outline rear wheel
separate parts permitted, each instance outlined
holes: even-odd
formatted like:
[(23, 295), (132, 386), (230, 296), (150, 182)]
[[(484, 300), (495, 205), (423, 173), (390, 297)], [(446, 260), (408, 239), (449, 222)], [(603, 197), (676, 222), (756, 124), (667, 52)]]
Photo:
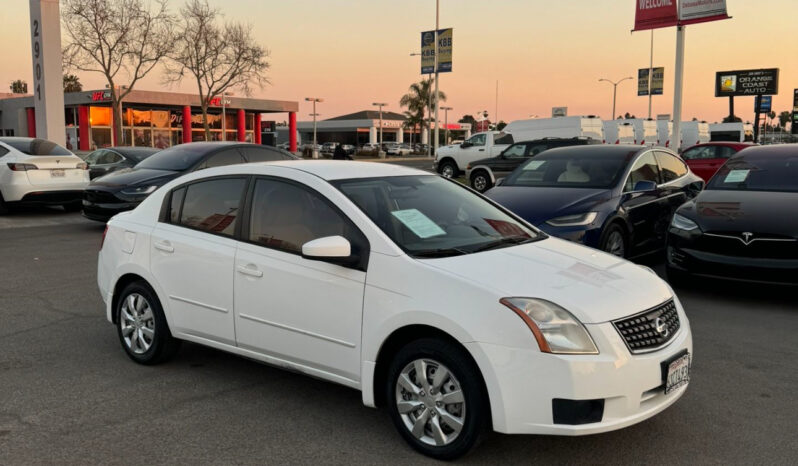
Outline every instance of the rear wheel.
[(448, 178), (455, 178), (459, 170), (454, 162), (450, 160), (446, 160), (440, 164), (439, 168), (439, 172), (443, 177)]
[(461, 348), (450, 342), (431, 338), (426, 338), (412, 342), (399, 351), (389, 367), (386, 389), (390, 415), (401, 436), (416, 450), (430, 457), (445, 460), (455, 459), (469, 452), (478, 442), (487, 425), (488, 417), (488, 402), (478, 370), (473, 362)]
[(488, 174), (485, 170), (478, 170), (471, 174), (471, 187), (477, 191), (481, 193), (485, 192), (492, 187), (492, 183), (490, 178)]
[(178, 350), (180, 341), (172, 337), (161, 306), (155, 294), (146, 283), (139, 281), (127, 285), (121, 293), (116, 304), (116, 310), (118, 335), (123, 348), (130, 358), (139, 364), (152, 365), (164, 362), (172, 357)]
[(601, 244), (601, 249), (604, 251), (619, 257), (626, 257), (628, 253), (627, 235), (623, 228), (619, 224), (615, 223), (608, 227), (604, 234)]

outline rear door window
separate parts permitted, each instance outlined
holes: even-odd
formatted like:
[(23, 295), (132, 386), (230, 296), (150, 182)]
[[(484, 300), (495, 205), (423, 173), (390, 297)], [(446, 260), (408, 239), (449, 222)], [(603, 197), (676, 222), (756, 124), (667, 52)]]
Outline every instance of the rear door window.
[(276, 150), (273, 150), (266, 147), (253, 146), (251, 147), (241, 147), (239, 149), (244, 156), (247, 162), (251, 163), (272, 161), (281, 160), (285, 160), (286, 158), (282, 153)]
[(235, 149), (230, 148), (214, 154), (209, 157), (200, 164), (197, 168), (197, 170), (243, 163), (246, 163), (241, 154)]
[(503, 154), (507, 158), (520, 158), (524, 157), (526, 149), (526, 144), (516, 144), (509, 147)]
[(656, 156), (659, 166), (661, 179), (664, 184), (675, 180), (687, 174), (687, 168), (684, 162), (673, 155), (664, 152), (656, 151)]
[[(246, 178), (216, 178), (187, 185), (181, 210), (177, 224), (190, 228), (214, 234), (231, 237), (234, 235), (236, 225), (239, 214), (239, 209), (246, 182)], [(175, 215), (173, 211), (170, 215)]]

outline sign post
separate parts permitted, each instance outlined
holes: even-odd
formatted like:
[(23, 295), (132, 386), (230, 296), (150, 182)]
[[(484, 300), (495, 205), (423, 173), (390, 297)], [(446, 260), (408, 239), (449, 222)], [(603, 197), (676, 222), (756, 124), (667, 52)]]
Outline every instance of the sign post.
[(65, 144), (65, 129), (61, 40), (59, 0), (30, 0), (29, 4), (34, 85), (35, 131), (36, 137), (50, 140), (61, 145)]
[(439, 29), (439, 9), (437, 1), (436, 4), (436, 29), (433, 31), (426, 31), (421, 33), (421, 74), (435, 74), (434, 105), (435, 103), (434, 117), (436, 124), (434, 134), (434, 141), (429, 144), (430, 150), (437, 149), (439, 137), (438, 113), (439, 107), (439, 102), (437, 97), (439, 92), (439, 72), (452, 72), (452, 36), (453, 32), (452, 28), (444, 29)]
[(794, 89), (794, 97), (792, 117), (791, 130), (791, 134), (798, 134), (798, 89)]

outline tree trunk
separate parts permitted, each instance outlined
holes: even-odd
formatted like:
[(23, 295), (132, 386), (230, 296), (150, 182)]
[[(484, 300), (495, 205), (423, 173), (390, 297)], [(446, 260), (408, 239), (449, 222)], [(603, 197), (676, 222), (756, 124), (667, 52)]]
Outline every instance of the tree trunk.
[(112, 139), (111, 144), (119, 146), (124, 145), (122, 138), (122, 113), (120, 109), (120, 97), (112, 80), (108, 79), (109, 83), (111, 95), (112, 111)]
[(208, 117), (207, 113), (208, 105), (206, 99), (203, 99), (203, 103), (201, 107), (202, 113), (203, 125), (205, 136), (205, 141), (211, 141), (209, 124), (208, 123)]

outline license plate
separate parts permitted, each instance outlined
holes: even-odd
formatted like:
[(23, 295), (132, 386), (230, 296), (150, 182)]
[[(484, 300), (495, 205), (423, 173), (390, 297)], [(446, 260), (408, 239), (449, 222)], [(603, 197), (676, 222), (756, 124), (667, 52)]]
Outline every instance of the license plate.
[(689, 383), (690, 377), (690, 354), (686, 352), (669, 361), (668, 361), (663, 364), (665, 371), (665, 395)]
[(63, 169), (53, 169), (49, 171), (52, 178), (56, 178), (65, 177), (65, 170)]

